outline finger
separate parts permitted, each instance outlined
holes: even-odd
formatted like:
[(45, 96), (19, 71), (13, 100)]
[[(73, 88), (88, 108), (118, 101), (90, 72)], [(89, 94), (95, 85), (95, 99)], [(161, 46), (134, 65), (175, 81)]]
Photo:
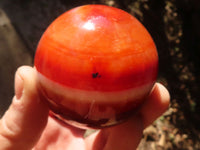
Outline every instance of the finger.
[(144, 104), (141, 109), (140, 113), (137, 115), (135, 115), (126, 122), (116, 126), (110, 128), (104, 129), (90, 136), (85, 139), (86, 141), (87, 149), (90, 150), (102, 150), (100, 149), (109, 150), (125, 150), (123, 149), (129, 150), (136, 149), (141, 139), (142, 135), (143, 129), (153, 121), (159, 116), (168, 108), (169, 102), (169, 94), (165, 87), (160, 84), (157, 83), (154, 87), (152, 91)]
[(112, 127), (104, 129), (90, 136), (85, 139), (87, 147), (86, 149), (89, 150), (131, 150), (136, 149), (136, 148), (140, 141), (142, 136), (143, 129), (143, 125), (141, 119), (140, 120), (139, 116), (134, 116), (126, 122), (122, 124)]
[(168, 109), (170, 100), (170, 96), (168, 91), (164, 86), (159, 83), (156, 83), (152, 91), (147, 99), (140, 110), (140, 113), (143, 119), (144, 127), (147, 127), (149, 125), (160, 116)]
[(31, 149), (35, 144), (39, 138), (46, 124), (48, 115), (48, 109), (44, 103), (40, 100), (36, 84), (36, 74), (34, 69), (30, 67), (24, 66), (18, 69), (15, 76), (15, 91), (16, 95), (13, 99), (12, 103), (7, 111), (0, 121), (0, 144), (1, 142), (0, 150), (11, 149), (17, 149), (24, 150)]

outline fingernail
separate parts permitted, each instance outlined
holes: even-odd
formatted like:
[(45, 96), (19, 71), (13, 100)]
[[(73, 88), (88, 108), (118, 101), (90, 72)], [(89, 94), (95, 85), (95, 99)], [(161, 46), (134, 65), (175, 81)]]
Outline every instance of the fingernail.
[(158, 83), (158, 84), (160, 91), (163, 91), (159, 93), (162, 93), (160, 94), (162, 98), (161, 98), (163, 102), (165, 102), (169, 103), (170, 97), (170, 93), (169, 92), (162, 84)]
[(24, 85), (24, 82), (20, 75), (17, 73), (16, 72), (15, 79), (15, 95), (17, 100), (18, 100), (22, 97)]

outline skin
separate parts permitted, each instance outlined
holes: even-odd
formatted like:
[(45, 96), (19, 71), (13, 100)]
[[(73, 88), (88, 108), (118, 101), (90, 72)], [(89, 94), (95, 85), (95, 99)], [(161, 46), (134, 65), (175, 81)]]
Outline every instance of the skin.
[(138, 114), (133, 116), (126, 122), (116, 126), (100, 130), (85, 138), (84, 137), (85, 131), (65, 124), (49, 116), (49, 109), (43, 102), (39, 96), (36, 83), (36, 72), (32, 67), (24, 66), (18, 69), (15, 76), (15, 94), (12, 103), (0, 121), (0, 144), (1, 142), (0, 150), (31, 150), (29, 149), (38, 150), (46, 150), (44, 149), (53, 150), (92, 150), (131, 150), (136, 149), (142, 137), (143, 130), (161, 115), (165, 112), (169, 105), (170, 98), (169, 93), (165, 87), (158, 83), (156, 83), (149, 96)]

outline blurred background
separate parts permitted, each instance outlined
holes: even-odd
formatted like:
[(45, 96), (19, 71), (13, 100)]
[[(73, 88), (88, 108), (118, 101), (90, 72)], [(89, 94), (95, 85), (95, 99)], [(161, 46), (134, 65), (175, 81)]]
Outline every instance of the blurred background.
[(17, 68), (22, 65), (32, 65), (35, 51), (39, 40), (43, 32), (52, 21), (62, 13), (74, 7), (86, 4), (103, 4), (120, 8), (130, 13), (140, 20), (148, 30), (156, 43), (159, 55), (159, 72), (158, 81), (165, 85), (169, 89), (171, 96), (171, 105), (167, 112), (144, 131), (143, 138), (137, 150), (200, 150), (200, 74), (200, 0), (83, 0), (54, 0), (50, 1), (44, 0), (0, 0), (0, 115), (2, 115), (9, 106), (14, 93), (13, 83), (14, 78), (14, 74)]

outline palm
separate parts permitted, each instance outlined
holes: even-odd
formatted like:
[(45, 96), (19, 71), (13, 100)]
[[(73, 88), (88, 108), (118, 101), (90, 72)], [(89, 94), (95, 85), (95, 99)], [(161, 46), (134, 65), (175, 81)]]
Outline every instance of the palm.
[(71, 150), (73, 149), (84, 150), (84, 144), (85, 146), (83, 135), (84, 137), (84, 130), (83, 130), (69, 126), (51, 117), (48, 118), (48, 123), (43, 133), (41, 138), (36, 146), (34, 150), (48, 149), (57, 150)]
[[(143, 128), (141, 124), (141, 120), (137, 119), (137, 121), (133, 119), (137, 117), (135, 117), (127, 122), (117, 126), (101, 130), (101, 131), (97, 132), (86, 138), (84, 138), (84, 136), (85, 130), (79, 129), (63, 123), (60, 121), (51, 117), (48, 118), (48, 123), (43, 133), (41, 138), (35, 147), (34, 150), (48, 149), (57, 150), (77, 150), (75, 149), (82, 150), (101, 150), (105, 148), (107, 149), (105, 150), (110, 150), (114, 148), (116, 150), (131, 149), (129, 150), (135, 149), (141, 137)], [(139, 140), (134, 140), (134, 139), (138, 139)], [(130, 135), (130, 131), (132, 132)]]

